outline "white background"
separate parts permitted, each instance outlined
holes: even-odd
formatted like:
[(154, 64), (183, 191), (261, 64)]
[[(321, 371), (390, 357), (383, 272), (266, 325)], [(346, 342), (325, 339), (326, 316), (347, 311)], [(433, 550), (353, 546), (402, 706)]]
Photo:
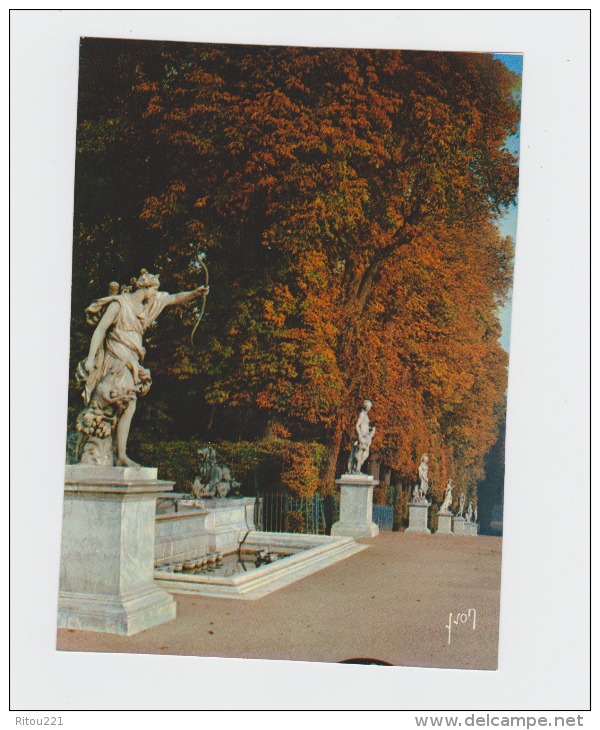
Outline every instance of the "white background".
[[(586, 11), (18, 11), (11, 19), (11, 183), (12, 410), (11, 417), (11, 563), (12, 709), (25, 712), (105, 709), (298, 708), (514, 711), (574, 711), (588, 708), (589, 594), (589, 17)], [(524, 53), (520, 189), (510, 368), (499, 669), (495, 672), (337, 666), (325, 664), (184, 657), (63, 653), (55, 651), (67, 381), (78, 44), (80, 36), (265, 44), (402, 48)], [(160, 713), (153, 722), (163, 724), (168, 718)]]

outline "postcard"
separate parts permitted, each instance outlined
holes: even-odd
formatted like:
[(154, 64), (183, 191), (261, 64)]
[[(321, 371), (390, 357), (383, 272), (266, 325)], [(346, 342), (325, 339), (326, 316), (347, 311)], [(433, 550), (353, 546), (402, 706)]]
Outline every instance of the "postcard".
[(81, 38), (75, 174), (69, 398), (57, 648), (62, 651), (141, 653), (495, 670), (498, 658), (506, 416), (512, 280), (516, 237), (522, 57), (517, 54), (216, 44)]

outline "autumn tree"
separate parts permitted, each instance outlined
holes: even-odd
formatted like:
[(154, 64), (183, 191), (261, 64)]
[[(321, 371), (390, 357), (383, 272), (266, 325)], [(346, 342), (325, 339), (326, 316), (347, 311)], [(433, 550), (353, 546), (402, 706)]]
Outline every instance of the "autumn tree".
[(358, 402), (371, 396), (378, 425), (376, 450), (410, 482), (419, 452), (432, 451), (438, 489), (448, 475), (471, 483), (481, 477), (482, 458), (494, 439), (497, 406), (505, 390), (506, 358), (497, 341), (499, 330), (496, 309), (510, 282), (511, 245), (500, 237), (493, 222), (516, 195), (518, 165), (504, 142), (517, 129), (516, 77), (488, 54), (197, 45), (85, 40), (82, 47), (76, 204), (74, 309), (113, 273), (151, 265), (162, 273), (167, 287), (184, 288), (197, 282), (193, 262), (199, 250), (208, 252), (212, 275), (210, 305), (199, 353), (186, 345), (192, 314), (183, 312), (167, 337), (157, 331), (158, 367), (194, 397), (197, 431), (214, 427), (215, 419), (237, 425), (246, 437), (268, 432), (326, 441), (330, 452), (324, 480), (331, 483)]

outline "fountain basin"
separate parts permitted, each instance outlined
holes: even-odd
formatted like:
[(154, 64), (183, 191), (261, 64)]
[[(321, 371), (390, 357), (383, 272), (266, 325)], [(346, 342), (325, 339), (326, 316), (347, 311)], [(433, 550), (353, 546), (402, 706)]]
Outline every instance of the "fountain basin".
[(202, 557), (209, 553), (216, 552), (229, 553), (237, 550), (239, 542), (248, 531), (254, 529), (254, 512), (255, 498), (195, 500), (200, 507), (194, 508), (182, 507), (167, 503), (170, 498), (162, 499), (160, 512), (157, 512), (155, 523), (155, 565), (159, 566), (167, 563), (184, 562)]
[[(271, 533), (252, 530), (240, 543), (245, 555), (262, 550), (278, 554), (278, 559), (249, 570), (243, 569), (230, 575), (222, 575), (219, 571), (177, 572), (165, 566), (155, 568), (154, 578), (156, 585), (171, 593), (182, 594), (197, 594), (207, 596), (255, 600), (361, 551), (369, 546), (358, 543), (351, 537), (337, 537), (291, 533)], [(235, 555), (236, 551), (226, 556), (231, 563), (231, 555)]]

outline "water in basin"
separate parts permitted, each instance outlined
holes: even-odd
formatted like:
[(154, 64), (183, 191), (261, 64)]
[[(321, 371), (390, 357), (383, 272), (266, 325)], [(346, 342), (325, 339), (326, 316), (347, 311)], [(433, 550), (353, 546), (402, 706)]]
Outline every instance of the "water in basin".
[(229, 577), (251, 571), (255, 571), (267, 566), (279, 559), (295, 554), (295, 551), (284, 552), (278, 551), (268, 552), (268, 556), (259, 556), (255, 550), (228, 553), (218, 559), (205, 562), (205, 559), (191, 560), (180, 563), (172, 563), (160, 566), (160, 572), (194, 575), (204, 574), (219, 577)]

